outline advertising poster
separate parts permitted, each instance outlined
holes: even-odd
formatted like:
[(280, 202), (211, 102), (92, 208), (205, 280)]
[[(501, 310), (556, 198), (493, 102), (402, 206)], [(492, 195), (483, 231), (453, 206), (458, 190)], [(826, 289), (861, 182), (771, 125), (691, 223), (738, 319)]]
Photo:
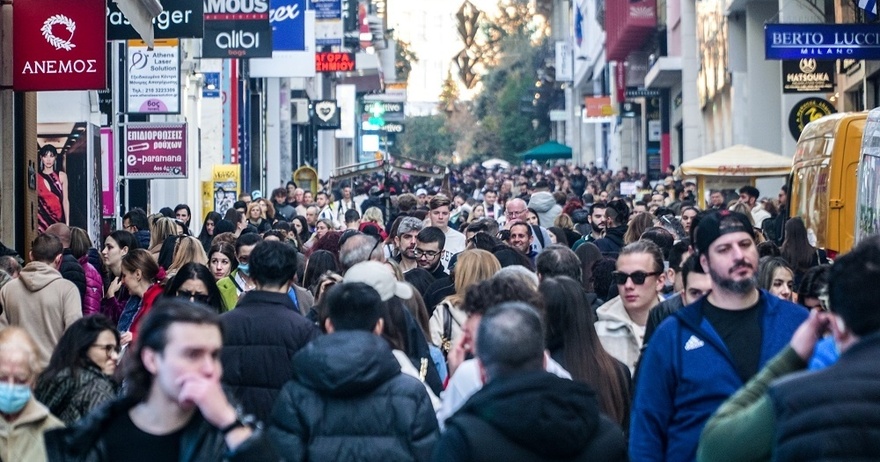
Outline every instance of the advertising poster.
[(79, 0), (74, 2), (66, 0), (15, 1), (14, 9), (14, 27), (12, 31), (13, 49), (12, 57), (13, 69), (13, 89), (17, 91), (106, 90), (106, 29), (104, 0)]
[(180, 114), (180, 63), (179, 40), (175, 39), (156, 40), (154, 48), (150, 50), (145, 42), (137, 40), (128, 41), (126, 66), (128, 74), (127, 97), (127, 112), (131, 114)]
[(316, 15), (315, 36), (315, 42), (317, 46), (337, 46), (342, 45), (344, 35), (344, 31), (342, 15), (342, 0), (312, 0), (311, 5), (314, 10)]
[(205, 3), (204, 28), (204, 37), (202, 43), (202, 58), (239, 58), (272, 57), (272, 30), (269, 20), (269, 0), (254, 0), (249, 2), (229, 1), (211, 1)]
[(113, 130), (109, 127), (101, 127), (100, 131), (101, 143), (101, 161), (102, 211), (103, 217), (113, 217), (116, 213), (115, 209), (116, 199), (116, 184), (114, 146)]
[(37, 138), (38, 162), (36, 168), (36, 182), (38, 199), (37, 226), (39, 232), (43, 232), (52, 224), (60, 222), (88, 230), (90, 218), (89, 207), (99, 207), (100, 194), (90, 198), (89, 191), (90, 184), (96, 183), (94, 167), (89, 165), (90, 152), (98, 147), (92, 145), (88, 125), (85, 121), (76, 123), (46, 123), (37, 125)]
[(186, 133), (187, 128), (185, 123), (130, 123), (125, 126), (125, 176), (129, 178), (146, 179), (170, 179), (187, 177), (187, 156)]
[(213, 165), (212, 177), (213, 185), (212, 189), (213, 193), (213, 210), (224, 216), (227, 210), (229, 210), (237, 199), (241, 185), (240, 165)]

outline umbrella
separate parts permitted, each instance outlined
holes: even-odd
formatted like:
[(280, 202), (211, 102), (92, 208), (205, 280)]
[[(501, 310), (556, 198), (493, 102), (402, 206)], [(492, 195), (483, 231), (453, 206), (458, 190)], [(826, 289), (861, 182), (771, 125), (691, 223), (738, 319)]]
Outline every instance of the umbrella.
[(489, 169), (493, 169), (498, 167), (506, 169), (510, 168), (510, 163), (505, 160), (496, 158), (492, 158), (485, 161), (481, 164), (484, 168)]
[(531, 160), (540, 161), (558, 159), (572, 159), (572, 148), (555, 141), (549, 141), (522, 153), (519, 155), (525, 160)]
[(724, 176), (763, 177), (770, 176), (787, 176), (791, 173), (792, 158), (744, 145), (735, 145), (683, 163), (680, 168), (683, 175)]

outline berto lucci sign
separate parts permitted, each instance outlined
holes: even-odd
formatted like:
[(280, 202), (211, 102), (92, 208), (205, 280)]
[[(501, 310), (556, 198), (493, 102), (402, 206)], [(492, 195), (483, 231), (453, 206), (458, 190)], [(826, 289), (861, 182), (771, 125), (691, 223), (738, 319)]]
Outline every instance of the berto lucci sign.
[(780, 60), (811, 58), (828, 60), (843, 59), (880, 59), (880, 27), (874, 24), (765, 24), (765, 58)]
[(203, 51), (202, 58), (239, 58), (272, 57), (272, 31), (269, 21), (269, 0), (205, 0), (205, 4)]
[(106, 88), (106, 29), (104, 0), (17, 0), (13, 7), (14, 20), (13, 37), (13, 88), (17, 91), (89, 90), (102, 90)]

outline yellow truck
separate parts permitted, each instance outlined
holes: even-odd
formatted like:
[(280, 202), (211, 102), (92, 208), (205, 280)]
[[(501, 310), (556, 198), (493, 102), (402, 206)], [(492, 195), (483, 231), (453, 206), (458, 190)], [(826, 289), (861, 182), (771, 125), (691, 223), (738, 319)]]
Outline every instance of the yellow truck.
[[(808, 124), (799, 138), (793, 160), (790, 180), (789, 217), (797, 216), (803, 218), (810, 239), (814, 246), (825, 249), (830, 258), (849, 251), (855, 243), (856, 233), (857, 185), (862, 185), (859, 175), (862, 169), (865, 183), (865, 192), (862, 196), (866, 202), (865, 212), (860, 213), (860, 221), (865, 221), (864, 232), (877, 229), (877, 209), (880, 160), (880, 112), (875, 114), (872, 143), (877, 144), (868, 163), (861, 163), (863, 134), (869, 117), (867, 112), (833, 114)], [(873, 170), (865, 171), (869, 162), (873, 162)]]

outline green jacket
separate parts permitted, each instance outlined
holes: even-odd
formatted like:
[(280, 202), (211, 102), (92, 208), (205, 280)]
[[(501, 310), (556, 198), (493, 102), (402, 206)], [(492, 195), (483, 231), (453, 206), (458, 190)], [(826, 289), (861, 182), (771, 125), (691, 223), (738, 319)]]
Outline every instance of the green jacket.
[(220, 292), (223, 304), (223, 312), (231, 311), (235, 307), (238, 302), (240, 291), (234, 279), (236, 277), (238, 270), (236, 269), (231, 272), (228, 276), (217, 281), (217, 285)]
[(771, 401), (766, 393), (773, 381), (788, 374), (804, 369), (808, 365), (788, 345), (742, 388), (725, 402), (708, 421), (702, 432), (697, 453), (697, 461), (703, 462), (728, 461), (771, 461), (776, 430), (775, 412)]

